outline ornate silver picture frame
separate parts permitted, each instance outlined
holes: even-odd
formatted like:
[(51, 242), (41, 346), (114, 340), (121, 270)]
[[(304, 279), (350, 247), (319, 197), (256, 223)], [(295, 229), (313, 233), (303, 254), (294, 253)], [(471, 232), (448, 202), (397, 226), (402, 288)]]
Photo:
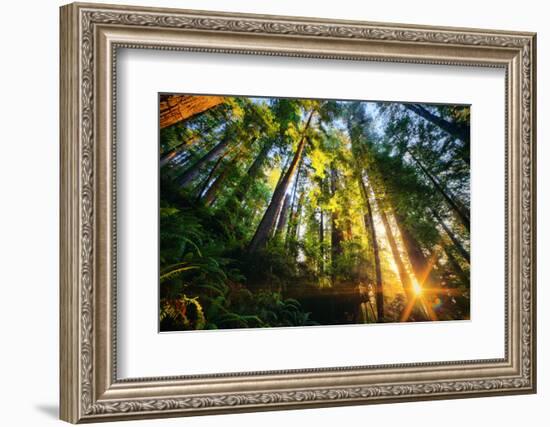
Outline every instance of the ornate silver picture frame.
[[(60, 290), (60, 417), (72, 423), (299, 408), (530, 393), (536, 392), (536, 194), (535, 147), (536, 37), (533, 33), (359, 22), (76, 3), (61, 7), (60, 120), (61, 151)], [(117, 249), (116, 220), (116, 72), (117, 50), (122, 48), (202, 52), (346, 60), (502, 68), (505, 73), (505, 159), (505, 249), (505, 317), (504, 357), (497, 359), (337, 367), (165, 377), (121, 379), (117, 376), (116, 285)]]

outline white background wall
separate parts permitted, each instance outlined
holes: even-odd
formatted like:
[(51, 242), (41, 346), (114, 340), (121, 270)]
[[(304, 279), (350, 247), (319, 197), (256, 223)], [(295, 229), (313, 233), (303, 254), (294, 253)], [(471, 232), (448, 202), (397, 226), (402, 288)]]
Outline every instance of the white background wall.
[[(0, 353), (0, 421), (5, 426), (44, 426), (62, 424), (57, 419), (58, 385), (58, 110), (58, 6), (63, 4), (56, 0), (29, 1), (7, 2), (2, 5), (0, 87), (0, 287), (0, 317), (2, 349)], [(263, 1), (229, 0), (145, 1), (133, 0), (133, 4), (188, 8), (364, 20), (532, 31), (538, 32), (538, 144), (539, 163), (538, 184), (539, 318), (538, 322), (539, 380), (539, 395), (500, 397), (292, 411), (272, 412), (153, 421), (128, 422), (123, 425), (176, 425), (199, 426), (230, 425), (249, 426), (366, 424), (392, 426), (404, 423), (409, 427), (430, 425), (455, 426), (495, 425), (500, 427), (521, 425), (546, 426), (550, 401), (550, 378), (546, 366), (550, 353), (548, 332), (550, 293), (544, 284), (549, 280), (550, 268), (546, 259), (550, 253), (550, 242), (542, 238), (549, 233), (550, 195), (546, 190), (550, 176), (549, 167), (550, 153), (545, 141), (549, 138), (550, 126), (544, 118), (550, 116), (550, 100), (546, 76), (550, 75), (550, 34), (544, 2), (533, 0), (513, 1), (495, 1), (463, 0), (459, 2), (390, 0), (373, 2), (350, 0), (281, 0)]]

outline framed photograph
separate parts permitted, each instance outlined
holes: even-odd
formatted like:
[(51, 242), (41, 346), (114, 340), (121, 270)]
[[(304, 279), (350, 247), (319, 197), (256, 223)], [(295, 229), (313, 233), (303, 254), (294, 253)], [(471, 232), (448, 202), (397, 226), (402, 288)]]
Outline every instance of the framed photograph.
[(61, 333), (61, 418), (72, 423), (221, 413), (529, 393), (536, 392), (535, 279), (536, 275), (535, 90), (535, 34), (528, 33), (86, 4), (73, 4), (61, 7)]

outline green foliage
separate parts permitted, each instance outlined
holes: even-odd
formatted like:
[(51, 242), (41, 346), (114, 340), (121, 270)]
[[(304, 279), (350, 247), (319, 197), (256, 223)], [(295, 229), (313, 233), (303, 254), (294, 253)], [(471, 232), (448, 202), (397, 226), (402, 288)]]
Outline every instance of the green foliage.
[[(302, 311), (298, 302), (291, 299), (284, 299), (279, 292), (260, 289), (251, 292), (242, 284), (246, 280), (240, 270), (246, 271), (246, 266), (241, 266), (236, 259), (229, 257), (232, 253), (237, 255), (242, 252), (229, 221), (225, 221), (209, 209), (202, 207), (183, 209), (165, 206), (161, 208), (161, 266), (160, 285), (161, 299), (160, 312), (161, 330), (177, 330), (288, 326), (301, 326), (314, 324), (307, 313)], [(269, 254), (272, 278), (284, 275), (292, 275), (291, 267), (292, 261), (281, 251), (274, 249)], [(176, 196), (190, 206), (191, 201), (184, 191)]]
[(183, 294), (177, 299), (161, 299), (160, 306), (160, 321), (163, 326), (163, 330), (167, 331), (171, 330), (192, 329), (204, 329), (205, 325), (205, 319), (202, 307), (197, 298), (190, 298)]

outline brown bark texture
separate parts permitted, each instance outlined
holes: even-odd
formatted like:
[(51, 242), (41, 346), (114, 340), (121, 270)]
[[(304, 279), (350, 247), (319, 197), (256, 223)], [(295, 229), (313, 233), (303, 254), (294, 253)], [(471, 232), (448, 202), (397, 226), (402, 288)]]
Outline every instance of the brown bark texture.
[(299, 143), (292, 161), (282, 179), (278, 184), (274, 192), (269, 205), (249, 245), (249, 251), (254, 252), (265, 247), (271, 231), (273, 229), (277, 216), (280, 211), (283, 201), (291, 181), (295, 174), (302, 156), (306, 142), (306, 138), (305, 134), (310, 124), (314, 112), (310, 112)]
[(160, 128), (162, 129), (177, 123), (181, 121), (189, 119), (218, 105), (224, 102), (224, 97), (218, 96), (206, 96), (184, 95), (172, 95), (174, 96), (161, 97), (160, 104)]

